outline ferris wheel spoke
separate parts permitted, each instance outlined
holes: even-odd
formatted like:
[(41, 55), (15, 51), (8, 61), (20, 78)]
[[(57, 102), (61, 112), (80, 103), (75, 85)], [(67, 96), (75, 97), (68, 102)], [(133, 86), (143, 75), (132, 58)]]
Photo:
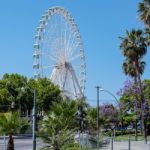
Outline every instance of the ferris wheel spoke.
[(73, 38), (69, 40), (71, 41), (68, 43), (70, 43), (68, 47), (68, 50), (71, 57), (73, 52), (73, 51), (75, 47), (77, 47), (75, 40), (75, 37), (71, 37)]
[[(68, 37), (67, 34), (65, 38), (66, 38), (66, 49), (69, 56), (70, 56), (70, 48), (69, 50), (70, 46), (70, 41), (72, 37), (72, 35), (70, 33)], [(67, 33), (67, 30), (66, 31)]]
[(48, 66), (43, 66), (42, 69), (46, 69), (55, 67), (55, 65), (52, 65)]
[(73, 65), (74, 68), (81, 68), (81, 65)]
[(72, 68), (69, 69), (71, 75), (72, 81), (72, 85), (74, 89), (74, 94), (78, 96), (79, 92), (81, 95), (80, 87), (79, 89), (78, 81), (76, 79), (76, 74), (75, 76), (74, 72)]
[(75, 43), (73, 45), (72, 43), (72, 47), (71, 45), (69, 49), (70, 56), (71, 58), (74, 54), (75, 56), (75, 53), (79, 53), (78, 50), (79, 52), (78, 45), (79, 44)]
[(68, 47), (68, 51), (70, 54), (72, 46), (75, 47), (76, 47), (75, 38), (77, 37), (72, 36), (72, 39), (68, 42), (70, 43)]
[(52, 71), (52, 73), (50, 78), (54, 83), (58, 83), (58, 85), (60, 85), (60, 81), (61, 69), (60, 69), (56, 67), (55, 66), (53, 70)]
[(43, 55), (42, 53), (43, 57), (53, 60), (55, 62), (57, 62), (58, 58), (59, 57), (55, 57), (51, 55), (48, 53), (43, 53)]
[[(67, 55), (66, 57), (68, 57), (68, 55), (67, 48), (68, 50), (67, 45), (68, 45), (67, 40), (67, 29), (65, 28), (64, 34), (64, 38), (63, 42), (66, 48), (65, 49), (65, 55)], [(65, 26), (66, 28), (66, 25)]]
[(76, 59), (81, 57), (81, 54), (77, 54), (79, 55), (76, 55), (71, 58), (70, 57), (70, 61), (72, 61)]

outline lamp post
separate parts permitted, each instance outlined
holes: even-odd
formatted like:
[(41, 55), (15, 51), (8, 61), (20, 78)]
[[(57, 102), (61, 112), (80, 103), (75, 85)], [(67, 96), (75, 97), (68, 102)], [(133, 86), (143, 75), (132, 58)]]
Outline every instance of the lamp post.
[(32, 138), (33, 142), (33, 150), (36, 150), (36, 133), (35, 135), (36, 126), (35, 128), (36, 122), (36, 91), (34, 88), (34, 95), (33, 108), (33, 127), (32, 131), (33, 129), (32, 133), (32, 137), (33, 139)]
[(119, 104), (119, 102), (115, 95), (113, 94), (109, 91), (105, 89), (101, 88), (100, 87), (100, 91), (103, 91), (109, 94), (114, 97), (115, 101), (116, 99), (117, 104)]
[(97, 150), (99, 150), (99, 96), (100, 86), (96, 86), (97, 92)]
[[(103, 91), (107, 93), (113, 97), (117, 103), (118, 105), (119, 103), (119, 102), (115, 95), (113, 94), (109, 91), (105, 89), (101, 88), (98, 90)], [(121, 116), (122, 118), (122, 111), (120, 107)], [(121, 124), (121, 129), (122, 127), (122, 122)], [(122, 119), (123, 121), (123, 118)], [(114, 129), (113, 130), (114, 132)], [(114, 134), (113, 133), (113, 135), (114, 135)]]

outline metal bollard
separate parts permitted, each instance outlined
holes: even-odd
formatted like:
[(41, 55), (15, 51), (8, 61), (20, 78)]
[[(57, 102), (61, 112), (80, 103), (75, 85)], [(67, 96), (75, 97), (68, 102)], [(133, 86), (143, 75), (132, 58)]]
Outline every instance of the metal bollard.
[(80, 149), (82, 150), (82, 141), (80, 131), (79, 132), (79, 137)]
[(113, 150), (113, 137), (111, 137), (111, 150)]
[(130, 136), (129, 134), (128, 143), (128, 150), (131, 150), (131, 141)]
[(87, 150), (89, 150), (89, 133), (87, 133), (86, 138), (86, 142)]
[(6, 150), (6, 137), (4, 133), (4, 150)]

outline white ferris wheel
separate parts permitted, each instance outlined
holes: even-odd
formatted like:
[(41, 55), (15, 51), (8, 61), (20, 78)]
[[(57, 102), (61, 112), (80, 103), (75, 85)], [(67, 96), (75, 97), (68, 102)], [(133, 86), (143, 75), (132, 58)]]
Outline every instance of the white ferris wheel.
[(47, 77), (51, 79), (51, 81), (58, 85), (64, 96), (75, 99), (81, 98), (84, 96), (85, 84), (86, 68), (84, 50), (79, 31), (75, 22), (70, 13), (61, 7), (54, 7), (47, 10), (42, 16), (37, 29), (36, 36), (35, 34), (34, 52), (33, 56), (34, 60), (33, 66), (34, 72), (34, 78), (43, 77)]

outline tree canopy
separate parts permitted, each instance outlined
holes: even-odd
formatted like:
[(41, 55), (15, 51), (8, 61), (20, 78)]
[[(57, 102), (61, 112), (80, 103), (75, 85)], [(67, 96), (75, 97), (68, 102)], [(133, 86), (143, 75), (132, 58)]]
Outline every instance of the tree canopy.
[(54, 85), (50, 80), (51, 79), (43, 78), (39, 78), (38, 80), (34, 80), (33, 78), (28, 79), (27, 77), (17, 74), (4, 74), (4, 75), (0, 81), (0, 111), (6, 111), (10, 110), (13, 103), (14, 103), (14, 109), (29, 110), (31, 110), (33, 106), (34, 90), (38, 91), (37, 92), (36, 99), (36, 103), (38, 110), (42, 111), (46, 111), (45, 112), (50, 110), (52, 103), (52, 102), (61, 100), (61, 93), (58, 86)]

